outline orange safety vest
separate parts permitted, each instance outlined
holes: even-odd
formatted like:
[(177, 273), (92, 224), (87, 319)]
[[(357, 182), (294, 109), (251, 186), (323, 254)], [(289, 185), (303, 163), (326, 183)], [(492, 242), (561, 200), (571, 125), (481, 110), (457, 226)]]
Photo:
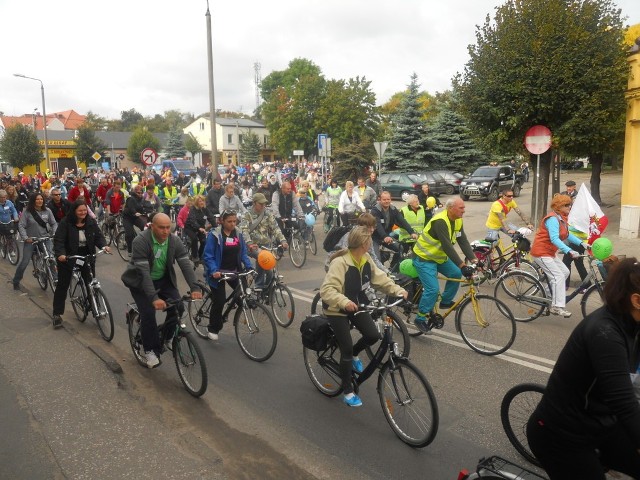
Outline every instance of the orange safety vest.
[(546, 220), (551, 217), (557, 217), (559, 221), (559, 236), (562, 241), (568, 238), (569, 234), (567, 221), (560, 215), (554, 212), (549, 214), (542, 219), (538, 230), (534, 238), (533, 245), (530, 252), (533, 257), (553, 257), (557, 254), (558, 247), (553, 244), (550, 239), (548, 230), (545, 224)]

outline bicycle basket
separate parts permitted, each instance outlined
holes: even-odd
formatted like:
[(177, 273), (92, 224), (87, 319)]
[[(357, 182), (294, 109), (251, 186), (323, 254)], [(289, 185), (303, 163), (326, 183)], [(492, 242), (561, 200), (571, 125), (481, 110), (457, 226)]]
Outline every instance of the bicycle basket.
[(522, 237), (517, 240), (516, 245), (517, 249), (522, 252), (529, 252), (531, 247), (531, 242), (526, 238)]
[(13, 235), (16, 231), (14, 226), (9, 225), (0, 225), (0, 234), (7, 236)]

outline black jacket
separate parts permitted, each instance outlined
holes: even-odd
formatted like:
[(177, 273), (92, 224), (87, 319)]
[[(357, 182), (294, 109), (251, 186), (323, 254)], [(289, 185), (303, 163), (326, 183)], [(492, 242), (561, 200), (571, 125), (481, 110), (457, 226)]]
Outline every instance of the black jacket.
[[(69, 256), (78, 254), (79, 248), (79, 230), (75, 224), (69, 221), (69, 217), (65, 217), (59, 224), (54, 237), (54, 250), (56, 258), (62, 255)], [(89, 253), (94, 253), (96, 248), (102, 248), (107, 245), (104, 237), (96, 221), (92, 218), (86, 216), (85, 225), (86, 246)]]
[(60, 203), (56, 205), (53, 200), (49, 200), (46, 205), (52, 212), (57, 222), (60, 223), (61, 220), (66, 217), (71, 207), (71, 203), (67, 200), (61, 198)]
[(144, 207), (142, 199), (142, 196), (137, 196), (133, 193), (126, 201), (123, 211), (123, 217), (133, 220), (136, 218), (136, 213), (141, 213), (139, 214), (144, 215)]
[(220, 199), (224, 194), (224, 188), (217, 189), (211, 188), (207, 194), (206, 201), (206, 208), (208, 212), (208, 218), (214, 218), (214, 215), (219, 214), (219, 207)]
[(388, 225), (385, 221), (381, 206), (379, 203), (371, 209), (370, 213), (376, 218), (377, 222), (376, 229), (373, 233), (372, 237), (375, 242), (381, 243), (385, 237), (387, 237), (392, 230), (393, 224), (404, 229), (410, 234), (416, 233), (404, 218), (396, 207), (391, 204), (389, 208), (389, 220)]
[(194, 207), (189, 208), (189, 213), (185, 223), (185, 227), (193, 231), (197, 232), (201, 228), (205, 228), (208, 217), (206, 208), (198, 209)]

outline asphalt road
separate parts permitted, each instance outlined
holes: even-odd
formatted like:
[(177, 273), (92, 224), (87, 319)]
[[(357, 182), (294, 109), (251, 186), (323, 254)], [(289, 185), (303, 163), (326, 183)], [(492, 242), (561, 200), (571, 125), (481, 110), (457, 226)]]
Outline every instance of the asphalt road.
[[(126, 265), (118, 256), (100, 257), (97, 272), (114, 312), (117, 327), (113, 344), (105, 346), (92, 322), (78, 324), (70, 307), (62, 318), (89, 341), (104, 346), (123, 366), (128, 384), (138, 395), (154, 399), (160, 409), (170, 410), (173, 415), (181, 413), (185, 424), (207, 441), (219, 452), (230, 478), (249, 478), (249, 471), (265, 478), (277, 478), (284, 474), (291, 478), (423, 478), (444, 479), (455, 478), (460, 468), (473, 468), (481, 456), (497, 454), (524, 464), (509, 444), (500, 424), (499, 407), (503, 395), (513, 385), (524, 382), (545, 382), (566, 339), (580, 319), (579, 303), (569, 303), (572, 318), (543, 317), (527, 324), (518, 324), (516, 341), (509, 351), (497, 357), (485, 357), (470, 350), (455, 332), (450, 317), (442, 330), (431, 336), (412, 339), (411, 359), (426, 375), (436, 394), (440, 415), (439, 431), (434, 443), (423, 449), (412, 449), (396, 438), (384, 418), (375, 389), (376, 375), (361, 388), (362, 408), (351, 409), (342, 404), (341, 398), (329, 399), (320, 394), (311, 383), (303, 364), (299, 330), (300, 322), (309, 311), (311, 299), (322, 281), (324, 254), (320, 247), (317, 257), (310, 255), (303, 269), (295, 269), (286, 256), (279, 267), (296, 298), (296, 319), (288, 329), (278, 328), (278, 346), (272, 358), (263, 363), (255, 363), (244, 356), (236, 342), (231, 324), (226, 324), (217, 344), (198, 339), (205, 354), (209, 371), (209, 389), (199, 402), (182, 390), (171, 359), (167, 357), (159, 368), (150, 371), (137, 366), (129, 346), (124, 313), (131, 296), (118, 279)], [(484, 201), (468, 201), (464, 222), (470, 240), (483, 237), (486, 214), (490, 204)], [(24, 281), (42, 305), (51, 304), (52, 293), (39, 291), (34, 278), (27, 274)], [(531, 182), (517, 201), (527, 214), (530, 208)], [(316, 232), (321, 237), (321, 225), (316, 225)]]

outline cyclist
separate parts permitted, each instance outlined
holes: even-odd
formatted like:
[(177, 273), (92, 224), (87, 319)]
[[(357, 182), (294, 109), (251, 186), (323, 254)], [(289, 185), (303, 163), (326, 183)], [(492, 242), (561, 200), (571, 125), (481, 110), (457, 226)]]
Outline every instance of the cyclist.
[[(383, 272), (375, 266), (367, 252), (371, 246), (371, 233), (365, 226), (355, 226), (349, 234), (347, 249), (340, 250), (332, 256), (329, 269), (320, 289), (320, 294), (324, 308), (340, 349), (340, 373), (344, 395), (343, 402), (352, 408), (362, 406), (362, 401), (353, 391), (351, 376), (353, 370), (360, 374), (363, 370), (362, 362), (357, 355), (368, 346), (375, 344), (380, 338), (378, 330), (370, 315), (365, 312), (357, 313), (359, 304), (369, 304), (369, 299), (365, 291), (370, 286), (389, 295), (402, 296), (406, 299), (408, 295), (404, 289), (396, 284)], [(350, 334), (352, 324), (363, 336), (354, 345)]]
[(131, 256), (133, 240), (136, 234), (134, 228), (134, 226), (138, 227), (141, 231), (144, 230), (147, 220), (144, 208), (142, 196), (143, 196), (143, 187), (138, 183), (133, 187), (131, 196), (126, 200), (122, 215), (123, 224), (129, 257)]
[[(471, 267), (465, 265), (455, 250), (454, 245), (458, 242), (467, 260), (475, 264), (477, 260), (464, 231), (462, 218), (465, 211), (464, 201), (460, 197), (448, 199), (445, 204), (445, 209), (432, 217), (423, 230), (412, 250), (417, 256), (412, 260), (423, 286), (423, 293), (418, 308), (418, 313), (415, 320), (416, 327), (425, 333), (429, 333), (435, 324), (431, 313), (438, 297), (439, 285), (437, 276), (438, 272), (449, 278), (458, 279), (463, 275), (468, 276), (474, 271)], [(440, 308), (451, 308), (460, 284), (454, 281), (447, 281), (442, 296)]]
[[(260, 250), (259, 246), (263, 246), (272, 245), (276, 242), (282, 246), (286, 251), (288, 244), (272, 213), (267, 210), (267, 200), (262, 193), (257, 193), (252, 196), (253, 205), (244, 215), (241, 231), (248, 245), (248, 256), (257, 259)], [(257, 276), (255, 282), (255, 289), (263, 289), (269, 284), (271, 280), (270, 276), (272, 272), (263, 270), (257, 261), (256, 268)]]
[[(421, 232), (426, 224), (426, 214), (425, 209), (419, 202), (418, 196), (412, 194), (407, 197), (406, 200), (407, 205), (399, 210), (402, 216), (412, 228), (416, 232)], [(400, 227), (398, 239), (401, 242), (407, 241), (411, 237), (408, 231)]]
[(67, 215), (71, 207), (71, 203), (67, 200), (62, 197), (60, 189), (55, 187), (50, 190), (50, 199), (47, 203), (47, 207), (51, 210), (55, 218), (58, 223)]
[(223, 196), (224, 192), (222, 188), (222, 184), (220, 179), (217, 178), (213, 180), (212, 188), (208, 191), (206, 199), (206, 205), (208, 212), (208, 217), (213, 218), (220, 213), (219, 208), (220, 198)]
[[(157, 213), (153, 218), (150, 228), (144, 231), (133, 240), (131, 260), (121, 278), (124, 284), (129, 288), (140, 313), (141, 333), (145, 359), (148, 368), (154, 368), (160, 364), (159, 356), (161, 348), (156, 324), (155, 311), (167, 308), (165, 300), (179, 301), (181, 297), (173, 264), (177, 262), (191, 292), (191, 299), (202, 299), (202, 292), (197, 283), (192, 263), (184, 246), (178, 237), (171, 234), (171, 220), (165, 213)], [(176, 307), (167, 311), (166, 322), (177, 321), (183, 308), (183, 303), (178, 303)], [(141, 188), (138, 184), (135, 189)]]
[(368, 179), (366, 181), (366, 185), (372, 188), (375, 192), (377, 198), (381, 194), (383, 190), (382, 186), (380, 182), (377, 178), (377, 174), (375, 172), (371, 172)]
[(273, 190), (270, 186), (268, 179), (264, 176), (261, 181), (260, 186), (256, 191), (255, 193), (262, 193), (267, 200), (267, 206), (269, 206), (272, 198)]
[(376, 217), (377, 223), (376, 229), (372, 236), (377, 255), (380, 256), (379, 251), (380, 245), (384, 243), (386, 247), (395, 252), (391, 261), (391, 265), (397, 265), (400, 260), (401, 253), (401, 246), (394, 242), (390, 234), (394, 225), (404, 229), (412, 239), (417, 239), (418, 235), (411, 226), (400, 213), (400, 212), (395, 206), (391, 205), (391, 196), (389, 192), (383, 191), (380, 196), (380, 200), (375, 207), (371, 209), (371, 214)]
[[(67, 260), (67, 256), (78, 255), (84, 256), (95, 253), (95, 247), (104, 248), (109, 254), (110, 250), (106, 245), (106, 241), (95, 219), (88, 216), (88, 208), (82, 199), (77, 199), (72, 205), (67, 215), (59, 224), (54, 237), (54, 252), (57, 262), (58, 280), (56, 284), (53, 301), (53, 327), (58, 328), (62, 326), (62, 321), (61, 317), (64, 313), (67, 294), (72, 275), (72, 267)], [(91, 278), (89, 270), (95, 266), (90, 262), (85, 262), (80, 270), (87, 289)]]
[(292, 218), (293, 214), (298, 220), (298, 227), (301, 231), (303, 228), (301, 219), (304, 217), (304, 213), (301, 207), (297, 196), (292, 193), (292, 188), (290, 182), (284, 181), (279, 190), (274, 192), (272, 196), (271, 211), (276, 219), (281, 230), (284, 230), (285, 226), (283, 223), (282, 218)]
[(332, 223), (334, 215), (336, 216), (336, 225), (340, 226), (340, 217), (338, 213), (338, 208), (340, 197), (342, 192), (342, 188), (338, 186), (337, 181), (333, 177), (330, 181), (330, 186), (325, 189), (325, 196), (326, 202), (324, 208), (325, 213), (324, 232), (328, 232)]
[(222, 212), (226, 210), (233, 210), (243, 215), (246, 211), (246, 209), (238, 196), (235, 192), (235, 185), (232, 181), (224, 187), (224, 195), (221, 196), (218, 207), (219, 211)]
[[(435, 208), (442, 208), (443, 206), (437, 194), (430, 194), (430, 188), (428, 183), (424, 182), (421, 186), (421, 190), (418, 194), (419, 203), (425, 208), (426, 218), (427, 223), (432, 217), (435, 213)], [(432, 196), (435, 201), (435, 206), (431, 207), (428, 204), (428, 198)]]
[(530, 230), (534, 228), (530, 222), (524, 215), (514, 200), (514, 194), (512, 188), (504, 188), (501, 193), (501, 197), (491, 205), (488, 217), (486, 223), (487, 230), (486, 239), (493, 242), (498, 240), (500, 231), (511, 235), (517, 232), (517, 228), (515, 225), (507, 223), (507, 216), (511, 210), (515, 211)]
[(552, 480), (563, 479), (600, 480), (606, 478), (603, 465), (635, 478), (640, 478), (640, 405), (637, 400), (640, 389), (640, 377), (637, 373), (640, 356), (637, 339), (638, 326), (640, 322), (640, 265), (636, 258), (628, 258), (621, 261), (611, 269), (604, 289), (605, 305), (587, 317), (574, 329), (561, 352), (550, 376), (542, 399), (528, 421), (526, 432), (529, 445), (533, 453)]
[(18, 223), (18, 228), (21, 239), (24, 242), (22, 259), (17, 268), (12, 281), (14, 290), (19, 290), (19, 284), (23, 277), (25, 271), (28, 266), (34, 251), (34, 246), (31, 239), (33, 237), (45, 237), (55, 234), (58, 225), (52, 212), (45, 205), (44, 198), (41, 193), (32, 193), (27, 204)]
[(151, 218), (153, 214), (159, 212), (162, 208), (162, 204), (160, 199), (156, 192), (158, 188), (155, 184), (151, 183), (151, 184), (148, 183), (145, 188), (145, 192), (142, 198), (142, 203), (145, 215), (147, 218)]
[(348, 225), (349, 223), (349, 218), (354, 216), (357, 211), (364, 213), (366, 209), (360, 198), (358, 193), (354, 190), (354, 185), (352, 181), (347, 181), (345, 184), (345, 189), (341, 194), (339, 199), (338, 208), (343, 224)]
[(188, 216), (184, 228), (184, 233), (188, 236), (191, 241), (191, 257), (192, 261), (200, 261), (204, 248), (206, 237), (206, 229), (208, 221), (207, 215), (207, 211), (205, 207), (205, 197), (198, 195), (193, 198), (193, 205), (189, 210)]
[(118, 179), (114, 183), (112, 188), (106, 193), (105, 198), (105, 208), (108, 215), (115, 215), (119, 213), (123, 210), (125, 203), (125, 197), (122, 191), (122, 181)]
[(190, 196), (201, 195), (205, 196), (207, 193), (206, 189), (207, 187), (206, 183), (202, 182), (200, 178), (196, 178), (196, 174), (192, 173), (190, 181), (188, 185), (189, 191)]
[[(247, 246), (242, 234), (236, 227), (237, 223), (237, 213), (233, 211), (223, 211), (221, 215), (221, 226), (208, 234), (203, 255), (203, 261), (205, 276), (211, 289), (212, 301), (208, 329), (208, 338), (217, 342), (219, 332), (223, 326), (222, 311), (226, 300), (225, 289), (225, 283), (219, 280), (223, 272), (232, 271), (236, 272), (246, 269), (251, 269), (252, 265), (247, 253)], [(232, 288), (236, 288), (238, 280), (232, 280), (228, 282)]]
[(179, 190), (172, 183), (172, 177), (167, 177), (165, 181), (165, 185), (160, 191), (160, 195), (163, 203), (162, 207), (165, 214), (170, 215), (171, 211), (173, 207), (174, 200), (179, 196)]
[[(7, 197), (7, 191), (3, 189), (0, 192), (0, 222), (5, 224), (9, 224), (11, 222), (18, 222), (19, 217), (16, 209), (14, 205)], [(0, 235), (8, 236), (10, 229), (8, 225), (0, 225)]]

